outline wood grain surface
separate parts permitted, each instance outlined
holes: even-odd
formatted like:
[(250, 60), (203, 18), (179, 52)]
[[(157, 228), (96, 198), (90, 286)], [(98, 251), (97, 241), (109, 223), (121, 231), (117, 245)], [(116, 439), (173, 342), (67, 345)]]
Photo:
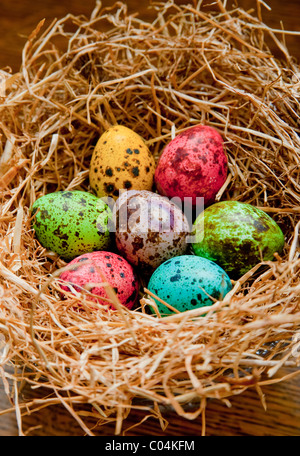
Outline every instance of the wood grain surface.
[[(125, 423), (126, 436), (199, 436), (205, 423), (206, 436), (300, 436), (300, 375), (289, 378), (283, 382), (267, 385), (262, 388), (267, 408), (265, 410), (255, 389), (249, 389), (243, 393), (232, 398), (230, 404), (212, 400), (208, 401), (204, 424), (203, 417), (190, 421), (182, 418), (170, 411), (165, 411), (164, 416), (168, 422), (166, 429), (162, 430), (159, 422), (151, 417), (136, 427), (132, 427), (140, 422), (144, 415), (142, 411), (132, 411)], [(66, 0), (27, 0), (1, 0), (0, 11), (0, 68), (11, 68), (12, 73), (18, 71), (21, 63), (21, 54), (26, 38), (41, 19), (46, 18), (46, 26), (55, 18), (63, 17), (68, 13), (89, 15), (94, 7), (94, 0), (74, 0), (70, 2)], [(63, 406), (53, 406), (33, 414), (24, 415), (22, 421), (22, 431), (25, 435), (36, 436), (80, 436), (85, 434), (81, 427)], [(300, 0), (291, 0), (284, 2), (280, 0), (268, 0), (268, 5), (272, 8), (270, 12), (262, 5), (264, 21), (272, 27), (280, 29), (283, 24), (284, 30), (299, 31)], [(1, 414), (3, 410), (9, 409), (12, 405), (4, 391), (4, 387), (0, 378), (0, 436), (19, 436), (19, 428), (14, 412)], [(127, 1), (129, 12), (138, 12), (143, 19), (151, 19), (151, 13), (147, 7), (149, 2), (137, 0)], [(286, 42), (291, 54), (300, 61), (300, 35), (286, 35)], [(23, 397), (35, 399), (42, 396), (43, 391), (31, 390), (27, 385), (22, 393)], [(95, 435), (112, 436), (115, 431), (114, 424), (106, 424)], [(240, 0), (238, 4), (246, 9), (256, 8), (256, 0)], [(296, 372), (286, 369), (282, 372), (287, 375)], [(102, 1), (103, 5), (110, 5), (114, 2)], [(92, 420), (88, 425), (95, 426)], [(227, 3), (233, 4), (233, 0)]]

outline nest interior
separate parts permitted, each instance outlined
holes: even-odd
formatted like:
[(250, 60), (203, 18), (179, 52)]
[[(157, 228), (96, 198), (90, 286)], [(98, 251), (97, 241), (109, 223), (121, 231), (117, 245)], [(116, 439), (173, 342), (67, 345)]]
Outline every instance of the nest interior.
[[(281, 382), (280, 369), (283, 365), (298, 366), (300, 358), (297, 348), (300, 318), (299, 277), (300, 148), (299, 129), (300, 68), (273, 30), (266, 26), (260, 17), (237, 7), (229, 12), (219, 0), (217, 10), (210, 12), (201, 10), (201, 2), (183, 6), (171, 1), (152, 5), (157, 17), (150, 23), (128, 14), (126, 5), (119, 2), (107, 9), (97, 2), (89, 18), (69, 15), (44, 28), (42, 21), (32, 33), (23, 49), (21, 70), (15, 74), (1, 70), (0, 117), (0, 178), (1, 197), (0, 220), (0, 297), (1, 367), (11, 362), (17, 368), (11, 376), (15, 388), (25, 382), (36, 388), (43, 386), (52, 397), (51, 405), (63, 403), (72, 413), (87, 434), (93, 434), (80, 417), (80, 408), (89, 405), (98, 425), (115, 420), (117, 434), (121, 432), (124, 419), (140, 400), (147, 401), (146, 412), (160, 418), (159, 406), (170, 406), (182, 417), (193, 419), (205, 411), (207, 398), (226, 400), (250, 387), (260, 388), (274, 376)], [(140, 307), (132, 311), (118, 308), (114, 311), (90, 308), (87, 297), (80, 298), (83, 310), (77, 310), (78, 297), (70, 295), (62, 301), (56, 282), (59, 270), (67, 264), (55, 254), (46, 251), (37, 241), (32, 228), (29, 208), (38, 197), (53, 191), (78, 189), (90, 191), (88, 178), (89, 164), (94, 145), (103, 131), (116, 123), (128, 126), (143, 136), (156, 159), (173, 134), (200, 123), (213, 126), (223, 135), (229, 162), (228, 179), (217, 198), (250, 203), (265, 210), (281, 227), (285, 236), (285, 251), (273, 261), (258, 266), (235, 282), (231, 293), (208, 309), (198, 309), (161, 318), (150, 315), (145, 310), (150, 301), (146, 293), (141, 293)], [(25, 400), (17, 402), (19, 417), (39, 409)], [(266, 44), (269, 38), (279, 47), (282, 58), (275, 58)], [(185, 407), (190, 403), (196, 404), (192, 412)], [(7, 385), (7, 374), (1, 369), (3, 380)]]

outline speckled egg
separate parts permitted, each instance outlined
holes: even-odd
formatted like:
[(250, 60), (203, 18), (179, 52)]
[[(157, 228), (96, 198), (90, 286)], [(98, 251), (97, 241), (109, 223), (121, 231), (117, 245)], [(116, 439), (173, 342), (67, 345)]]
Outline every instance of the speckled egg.
[(155, 162), (152, 155), (141, 136), (125, 126), (120, 125), (116, 125), (104, 132), (98, 141), (93, 152), (90, 164), (89, 178), (91, 187), (94, 193), (99, 197), (109, 196), (115, 199), (119, 196), (119, 191), (125, 189), (139, 189), (152, 190), (155, 167)]
[[(148, 284), (148, 290), (165, 302), (180, 312), (214, 304), (215, 300), (219, 301), (223, 299), (228, 292), (232, 289), (231, 281), (225, 271), (215, 263), (207, 259), (191, 255), (183, 255), (166, 261), (157, 268), (152, 275)], [(154, 299), (157, 305), (159, 311), (162, 316), (174, 313), (174, 311), (156, 299)]]
[(31, 207), (31, 212), (33, 216), (33, 227), (38, 240), (43, 247), (60, 255), (64, 260), (68, 261), (81, 254), (95, 250), (103, 250), (108, 248), (111, 242), (110, 226), (112, 223), (112, 214), (111, 210), (103, 200), (88, 192), (73, 190), (75, 191), (60, 191), (47, 194), (37, 199)]
[(284, 246), (284, 236), (279, 226), (268, 214), (252, 205), (235, 201), (223, 201), (214, 204), (204, 210), (197, 218), (194, 224), (194, 237), (192, 245), (195, 254), (214, 261), (222, 267), (228, 274), (231, 278), (236, 279), (240, 277), (261, 261), (261, 259), (266, 261), (273, 260), (275, 252), (281, 253)]
[(113, 303), (106, 301), (109, 299), (103, 282), (106, 281), (114, 290), (120, 303), (129, 309), (133, 307), (137, 301), (139, 287), (137, 278), (131, 265), (123, 258), (117, 254), (105, 251), (96, 251), (84, 254), (72, 260), (67, 266), (74, 265), (74, 269), (64, 271), (60, 276), (60, 280), (65, 282), (60, 285), (63, 291), (72, 292), (72, 286), (75, 290), (80, 292), (84, 290), (90, 292), (93, 296), (89, 296), (92, 301), (114, 308)]
[(197, 200), (197, 198), (204, 198), (204, 204), (208, 205), (214, 202), (217, 193), (226, 180), (227, 172), (227, 157), (223, 145), (223, 139), (217, 130), (209, 126), (201, 125), (197, 125), (186, 130), (178, 135), (166, 145), (159, 160), (155, 173), (155, 182), (158, 192), (163, 195), (170, 197), (179, 196), (182, 200), (189, 198), (194, 206), (201, 204), (202, 200)]
[(190, 227), (187, 219), (184, 214), (178, 206), (168, 199), (150, 191), (143, 191), (131, 190), (122, 194), (120, 198), (116, 201), (113, 211), (116, 229), (116, 244), (119, 251), (129, 262), (146, 272), (151, 271), (164, 261), (174, 256), (180, 255), (186, 252), (187, 248), (187, 237), (190, 233)]

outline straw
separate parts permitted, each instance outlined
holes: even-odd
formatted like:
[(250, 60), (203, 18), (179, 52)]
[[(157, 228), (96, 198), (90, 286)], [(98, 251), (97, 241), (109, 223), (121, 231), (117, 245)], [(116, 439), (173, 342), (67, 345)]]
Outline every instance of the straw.
[[(219, 10), (208, 12), (195, 2), (193, 7), (170, 2), (153, 4), (156, 16), (152, 23), (145, 22), (136, 15), (128, 15), (126, 5), (119, 2), (111, 8), (103, 8), (98, 1), (89, 18), (70, 15), (53, 22), (46, 30), (41, 20), (24, 46), (20, 71), (14, 77), (1, 71), (5, 82), (5, 96), (0, 99), (0, 126), (1, 142), (0, 177), (1, 199), (0, 222), (0, 330), (2, 337), (1, 365), (13, 364), (13, 394), (1, 367), (6, 392), (16, 398), (21, 384), (48, 393), (37, 400), (14, 400), (20, 436), (25, 433), (21, 420), (27, 413), (37, 413), (44, 407), (62, 404), (76, 420), (85, 435), (96, 435), (103, 423), (114, 422), (116, 434), (126, 434), (126, 418), (131, 409), (145, 410), (144, 420), (151, 416), (158, 419), (163, 429), (168, 425), (162, 413), (165, 406), (188, 420), (202, 415), (202, 433), (205, 434), (205, 406), (210, 398), (225, 401), (249, 388), (255, 388), (264, 406), (262, 387), (269, 382), (285, 381), (282, 366), (299, 367), (300, 282), (299, 233), (300, 184), (299, 175), (300, 151), (299, 126), (300, 68), (279, 38), (287, 31), (272, 30), (258, 18), (239, 8), (228, 10), (225, 2), (218, 1)], [(282, 228), (286, 241), (283, 253), (272, 262), (262, 263), (235, 282), (232, 292), (212, 306), (163, 317), (150, 311), (155, 308), (153, 297), (142, 287), (140, 303), (131, 311), (122, 309), (112, 290), (108, 290), (108, 300), (114, 302), (116, 310), (96, 306), (87, 293), (69, 293), (62, 298), (59, 286), (59, 273), (68, 266), (62, 259), (39, 244), (32, 228), (29, 208), (38, 197), (56, 190), (73, 189), (90, 191), (88, 173), (93, 146), (104, 130), (116, 123), (125, 125), (142, 135), (157, 161), (165, 144), (181, 131), (200, 123), (212, 126), (223, 135), (229, 163), (228, 178), (217, 196), (218, 200), (236, 200), (250, 203), (268, 212)], [(273, 39), (282, 57), (275, 58), (266, 44), (267, 39)], [(195, 403), (196, 412), (190, 412), (188, 406)]]

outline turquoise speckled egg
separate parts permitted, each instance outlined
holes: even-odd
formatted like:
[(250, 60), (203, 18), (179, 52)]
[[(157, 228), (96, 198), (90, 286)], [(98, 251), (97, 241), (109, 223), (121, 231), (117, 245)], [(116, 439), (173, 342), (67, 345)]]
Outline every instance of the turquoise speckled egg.
[(47, 194), (37, 199), (34, 203), (31, 208), (32, 215), (36, 215), (33, 219), (33, 226), (37, 238), (43, 247), (60, 255), (64, 260), (68, 261), (84, 253), (91, 252), (97, 250), (105, 250), (109, 247), (111, 240), (109, 228), (112, 221), (112, 214), (110, 208), (103, 200), (88, 192), (73, 190), (75, 191), (60, 191)]
[[(180, 312), (214, 304), (214, 300), (222, 300), (232, 287), (231, 282), (228, 276), (222, 268), (210, 260), (192, 255), (182, 255), (166, 261), (157, 268), (152, 275), (148, 284), (148, 290)], [(173, 311), (156, 299), (155, 300), (159, 311), (162, 316), (174, 313)]]
[(267, 214), (263, 211), (249, 204), (235, 201), (224, 201), (214, 204), (205, 209), (197, 218), (194, 224), (194, 241), (192, 245), (195, 254), (213, 261), (220, 265), (228, 274), (233, 279), (237, 279), (248, 271), (262, 260), (266, 261), (270, 261), (274, 259), (274, 253), (277, 252), (280, 254), (284, 246), (284, 236), (280, 228), (274, 220)]

